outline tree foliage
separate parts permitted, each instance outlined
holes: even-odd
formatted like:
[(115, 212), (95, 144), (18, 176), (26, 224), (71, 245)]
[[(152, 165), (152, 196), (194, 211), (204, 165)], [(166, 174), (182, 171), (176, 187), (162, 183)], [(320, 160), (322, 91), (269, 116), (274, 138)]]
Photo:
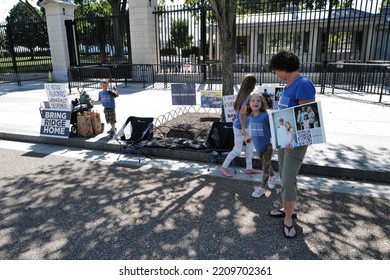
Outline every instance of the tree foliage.
[[(6, 48), (6, 36), (5, 29), (1, 28), (0, 29), (0, 51)], [(1, 53), (0, 56), (1, 58)]]
[(34, 50), (36, 47), (45, 48), (49, 47), (49, 43), (48, 38), (46, 24), (41, 24), (45, 21), (42, 13), (36, 8), (32, 6), (27, 2), (18, 2), (11, 10), (9, 15), (6, 19), (7, 25), (7, 45), (26, 47), (30, 51), (32, 60), (34, 57)]
[(174, 46), (180, 48), (190, 47), (191, 43), (192, 43), (193, 37), (192, 35), (189, 35), (189, 24), (188, 20), (182, 19), (178, 19), (173, 22), (170, 31), (171, 41)]
[(98, 17), (111, 16), (112, 14), (112, 8), (108, 1), (107, 0), (103, 0), (101, 1), (92, 1), (86, 4), (78, 6), (75, 11), (75, 18)]

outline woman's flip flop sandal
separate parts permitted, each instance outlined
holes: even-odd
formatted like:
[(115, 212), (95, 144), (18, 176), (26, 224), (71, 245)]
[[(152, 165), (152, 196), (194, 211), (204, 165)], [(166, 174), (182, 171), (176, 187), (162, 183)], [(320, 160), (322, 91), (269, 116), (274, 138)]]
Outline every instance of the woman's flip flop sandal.
[[(294, 230), (294, 224), (290, 225), (292, 226), (288, 226), (284, 224), (283, 225), (283, 233), (286, 238), (294, 238), (296, 235), (296, 231), (295, 234), (292, 236), (290, 236), (290, 233), (293, 228)], [(285, 229), (287, 229), (287, 234), (285, 230)]]
[[(284, 211), (279, 209), (274, 209), (276, 210), (271, 210), (269, 213), (270, 216), (272, 217), (279, 218), (283, 218), (285, 217), (285, 213)], [(296, 219), (297, 218), (297, 214), (295, 213), (293, 213), (292, 216), (293, 219)], [(274, 212), (276, 213), (273, 213)]]

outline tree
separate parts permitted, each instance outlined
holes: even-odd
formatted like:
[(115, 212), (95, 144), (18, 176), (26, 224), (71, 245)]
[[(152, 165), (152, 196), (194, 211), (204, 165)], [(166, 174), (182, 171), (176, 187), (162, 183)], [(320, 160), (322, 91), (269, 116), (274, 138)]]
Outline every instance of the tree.
[[(122, 15), (127, 13), (127, 0), (106, 0), (110, 5), (112, 9), (112, 15), (116, 16), (118, 15)], [(90, 4), (102, 2), (105, 0), (74, 0), (74, 3), (80, 5), (80, 9), (84, 9), (85, 6), (89, 6)], [(44, 0), (38, 0), (38, 5)]]
[(0, 31), (0, 51), (6, 48), (6, 34), (3, 28), (1, 28)]
[(77, 7), (75, 11), (75, 17), (77, 18), (98, 17), (111, 16), (112, 14), (112, 8), (108, 2), (109, 1), (103, 0), (101, 1), (94, 1), (84, 5), (80, 6)]
[(31, 55), (31, 59), (34, 59), (34, 49), (37, 47), (45, 48), (49, 47), (47, 29), (45, 24), (41, 24), (44, 20), (42, 13), (37, 9), (33, 7), (27, 2), (18, 2), (11, 10), (9, 15), (6, 19), (8, 28), (7, 29), (8, 34), (7, 35), (8, 44), (15, 46), (22, 46), (28, 49)]
[(192, 42), (193, 38), (193, 36), (189, 35), (189, 30), (188, 32), (189, 25), (188, 20), (180, 19), (173, 21), (170, 31), (171, 39), (172, 44), (178, 48), (182, 48), (189, 47)]

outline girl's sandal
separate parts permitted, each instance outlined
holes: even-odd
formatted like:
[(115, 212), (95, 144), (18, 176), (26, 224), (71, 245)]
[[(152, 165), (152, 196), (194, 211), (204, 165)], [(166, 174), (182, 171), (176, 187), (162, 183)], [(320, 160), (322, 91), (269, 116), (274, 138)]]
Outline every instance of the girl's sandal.
[(263, 173), (262, 170), (252, 169), (248, 169), (244, 170), (244, 173), (247, 174), (259, 174)]

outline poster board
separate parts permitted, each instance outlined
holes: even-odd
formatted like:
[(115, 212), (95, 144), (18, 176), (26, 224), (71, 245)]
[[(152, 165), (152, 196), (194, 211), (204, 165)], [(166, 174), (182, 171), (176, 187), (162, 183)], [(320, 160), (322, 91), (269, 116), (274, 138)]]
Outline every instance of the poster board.
[(200, 92), (201, 94), (201, 107), (206, 108), (222, 108), (222, 91), (205, 90)]
[(46, 93), (48, 101), (43, 101), (44, 106), (41, 109), (41, 120), (40, 135), (50, 137), (64, 138), (68, 138), (69, 134), (71, 115), (71, 110), (72, 110), (70, 101), (68, 97), (67, 90), (65, 84), (45, 83), (44, 86)]
[(171, 87), (172, 101), (172, 105), (196, 105), (196, 91), (195, 84), (191, 83), (182, 83), (180, 84), (172, 84)]
[(49, 104), (51, 109), (62, 110), (71, 110), (71, 106), (68, 97), (65, 84), (64, 84), (45, 83), (44, 85), (46, 92)]
[(322, 110), (320, 101), (317, 101), (276, 111), (272, 110), (268, 112), (269, 116), (271, 130), (272, 144), (273, 148), (286, 148), (286, 145), (291, 145), (292, 147), (306, 145), (326, 143), (326, 138), (324, 126), (324, 120), (322, 114)]
[(225, 118), (226, 122), (233, 122), (237, 119), (236, 118), (234, 107), (234, 103), (236, 99), (237, 95), (226, 95), (228, 96), (223, 96), (223, 103)]
[(69, 138), (69, 131), (71, 115), (71, 111), (66, 110), (66, 111), (61, 110), (47, 109), (43, 109), (42, 112), (41, 126), (40, 131), (40, 135), (49, 137), (64, 138)]
[(265, 84), (261, 86), (257, 86), (257, 91), (261, 94), (265, 93), (269, 94), (272, 100), (273, 104), (273, 108), (269, 108), (275, 110), (278, 108), (278, 104), (280, 97), (280, 95), (284, 88), (284, 86), (276, 85), (265, 85)]

